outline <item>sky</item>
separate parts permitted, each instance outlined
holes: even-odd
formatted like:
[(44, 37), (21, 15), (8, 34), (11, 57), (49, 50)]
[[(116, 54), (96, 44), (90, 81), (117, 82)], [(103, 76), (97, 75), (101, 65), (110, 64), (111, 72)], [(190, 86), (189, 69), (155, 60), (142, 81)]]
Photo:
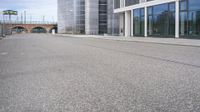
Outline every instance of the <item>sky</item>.
[[(13, 10), (18, 11), (18, 16), (12, 16), (12, 20), (22, 20), (20, 19), (24, 17), (24, 11), (26, 11), (26, 20), (29, 21), (45, 21), (56, 22), (57, 20), (57, 0), (0, 0), (0, 12), (2, 12), (4, 10)], [(0, 18), (2, 21), (3, 17), (2, 14), (0, 14)], [(8, 19), (7, 15), (5, 18), (6, 19)]]

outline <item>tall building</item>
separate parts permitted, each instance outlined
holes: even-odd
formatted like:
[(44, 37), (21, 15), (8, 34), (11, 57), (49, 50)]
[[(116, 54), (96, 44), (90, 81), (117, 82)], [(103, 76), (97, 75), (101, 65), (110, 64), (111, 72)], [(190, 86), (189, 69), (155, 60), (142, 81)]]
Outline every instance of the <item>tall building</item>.
[(119, 28), (120, 30), (120, 35), (129, 36), (133, 36), (149, 37), (147, 36), (156, 37), (168, 37), (185, 38), (183, 37), (192, 38), (200, 38), (200, 1), (198, 0), (114, 0), (114, 12), (115, 14), (119, 14), (120, 18)]
[(58, 33), (85, 33), (85, 0), (58, 0)]
[(114, 11), (114, 0), (107, 0), (108, 7), (107, 8), (107, 33), (113, 35), (119, 35), (119, 14), (115, 14)]
[(116, 35), (119, 33), (118, 24), (119, 23), (118, 14), (114, 14), (114, 9), (113, 0), (58, 0), (58, 33), (62, 33), (79, 34), (87, 34), (91, 35), (104, 34), (111, 34)]

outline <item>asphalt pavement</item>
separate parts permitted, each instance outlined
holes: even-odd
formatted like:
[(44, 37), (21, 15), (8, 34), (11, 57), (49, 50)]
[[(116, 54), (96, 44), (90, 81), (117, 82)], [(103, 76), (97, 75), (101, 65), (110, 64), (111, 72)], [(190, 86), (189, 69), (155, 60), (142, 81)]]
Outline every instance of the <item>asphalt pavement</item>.
[(150, 43), (129, 42), (90, 38), (84, 38), (57, 36), (42, 34), (21, 34), (10, 36), (0, 41), (0, 112), (200, 112), (200, 47), (170, 45)]

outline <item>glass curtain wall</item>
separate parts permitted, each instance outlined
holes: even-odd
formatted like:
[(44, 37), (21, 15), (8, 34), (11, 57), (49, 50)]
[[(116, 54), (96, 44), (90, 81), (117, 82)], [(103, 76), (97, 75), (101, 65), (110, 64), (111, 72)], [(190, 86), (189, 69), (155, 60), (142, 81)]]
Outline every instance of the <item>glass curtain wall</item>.
[(74, 14), (75, 10), (74, 5), (74, 1), (70, 0), (64, 0), (66, 1), (62, 3), (65, 4), (65, 27), (66, 33), (68, 33), (72, 34), (74, 31), (74, 27), (75, 29), (74, 24), (74, 18), (75, 20), (74, 16), (75, 12)]
[(115, 9), (120, 8), (120, 0), (114, 0), (114, 7)]
[(99, 34), (102, 34), (107, 33), (107, 0), (99, 0)]
[(142, 9), (137, 9), (133, 10), (133, 34), (136, 36), (144, 36), (144, 8), (140, 8)]
[(66, 4), (67, 6), (67, 1), (65, 0), (58, 0), (58, 13), (59, 11), (58, 16), (58, 33), (66, 33), (66, 32), (67, 22), (66, 24), (67, 15), (65, 14), (69, 13), (67, 11)]
[(199, 38), (200, 38), (200, 1), (196, 0), (181, 0), (180, 3), (180, 30), (179, 32), (181, 37)]
[(76, 16), (75, 18), (76, 24), (73, 26), (75, 26), (74, 31), (74, 33), (81, 34), (85, 34), (85, 0), (74, 0), (76, 1), (75, 6), (76, 13), (75, 11), (76, 15), (75, 13)]
[(113, 6), (114, 1), (112, 0), (107, 0), (107, 30), (108, 28), (107, 32), (108, 34), (115, 35), (119, 35), (119, 14), (113, 13), (114, 11), (114, 4)]
[(159, 36), (170, 37), (175, 36), (175, 3), (167, 3), (169, 4), (165, 4), (154, 6), (148, 7), (148, 35), (151, 36)]
[(59, 33), (63, 33), (76, 34), (84, 34), (85, 32), (85, 0), (59, 0), (58, 3), (59, 7), (58, 8), (59, 13), (58, 14), (58, 27)]
[(125, 0), (125, 6), (131, 6), (129, 5), (139, 4), (140, 0)]

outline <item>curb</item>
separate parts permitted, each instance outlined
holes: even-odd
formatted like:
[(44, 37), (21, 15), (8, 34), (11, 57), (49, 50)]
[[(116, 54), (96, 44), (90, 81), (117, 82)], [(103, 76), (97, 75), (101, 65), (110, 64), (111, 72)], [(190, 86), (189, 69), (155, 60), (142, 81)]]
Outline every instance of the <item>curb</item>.
[(168, 42), (170, 43), (160, 42), (148, 41), (132, 40), (118, 39), (113, 39), (112, 37), (110, 38), (105, 38), (104, 36), (100, 37), (89, 36), (79, 35), (70, 35), (56, 34), (56, 36), (70, 37), (83, 38), (88, 38), (99, 39), (110, 40), (117, 41), (130, 42), (145, 43), (162, 44), (161, 45), (163, 44), (166, 45), (183, 46), (196, 47), (200, 47), (200, 45), (196, 45), (186, 44), (176, 43), (172, 43)]

